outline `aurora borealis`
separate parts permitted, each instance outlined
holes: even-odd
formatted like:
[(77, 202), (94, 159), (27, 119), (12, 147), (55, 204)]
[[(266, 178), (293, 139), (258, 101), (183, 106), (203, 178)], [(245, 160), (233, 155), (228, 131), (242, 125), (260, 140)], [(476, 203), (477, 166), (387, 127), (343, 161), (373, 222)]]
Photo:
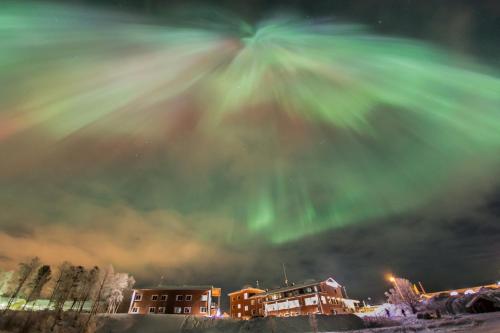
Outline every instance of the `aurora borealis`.
[[(253, 281), (252, 265), (272, 266), (284, 260), (295, 264), (286, 249), (304, 247), (302, 242), (349, 237), (344, 243), (360, 241), (352, 233), (359, 228), (385, 228), (391, 234), (412, 217), (434, 215), (442, 221), (453, 215), (471, 215), (481, 197), (498, 188), (500, 157), (500, 73), (495, 66), (425, 41), (377, 34), (361, 24), (283, 14), (248, 22), (219, 14), (219, 21), (208, 23), (196, 17), (160, 22), (146, 16), (100, 8), (43, 3), (5, 3), (0, 11), (0, 152), (2, 159), (0, 166), (0, 253), (6, 264), (35, 252), (49, 260), (62, 259), (109, 262), (155, 280), (143, 271), (170, 271), (192, 280), (190, 266), (211, 272), (213, 266), (224, 270), (245, 259), (249, 265), (240, 277)], [(499, 238), (494, 223), (488, 237)], [(482, 226), (482, 217), (466, 223)], [(372, 253), (379, 246), (367, 245)], [(330, 259), (328, 250), (320, 256)], [(499, 250), (493, 246), (483, 253)], [(246, 253), (256, 246), (257, 253)]]

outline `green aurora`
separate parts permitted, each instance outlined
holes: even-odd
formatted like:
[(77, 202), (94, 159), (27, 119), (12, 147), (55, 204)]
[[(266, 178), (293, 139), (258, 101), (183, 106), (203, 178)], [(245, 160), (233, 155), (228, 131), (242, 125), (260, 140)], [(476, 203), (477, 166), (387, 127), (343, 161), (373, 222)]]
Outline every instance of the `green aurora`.
[[(497, 71), (467, 58), (418, 41), (374, 35), (361, 26), (288, 17), (264, 20), (251, 29), (247, 23), (239, 23), (241, 34), (234, 25), (211, 27), (166, 25), (117, 14), (103, 14), (79, 7), (4, 4), (0, 14), (0, 152), (10, 157), (0, 168), (4, 191), (21, 195), (29, 202), (38, 202), (27, 188), (41, 188), (50, 193), (46, 203), (37, 203), (42, 215), (54, 214), (50, 204), (57, 195), (41, 180), (28, 184), (17, 181), (36, 170), (48, 180), (57, 178), (56, 186), (106, 207), (123, 202), (139, 211), (164, 209), (188, 216), (199, 216), (194, 224), (203, 240), (218, 235), (230, 243), (246, 242), (237, 237), (242, 233), (278, 244), (323, 231), (390, 217), (424, 207), (449, 196), (460, 186), (481, 187), (498, 167), (500, 160), (500, 78)], [(54, 163), (46, 160), (73, 151), (73, 157)], [(96, 158), (80, 146), (87, 144), (103, 153)], [(14, 142), (20, 149), (9, 150)]]

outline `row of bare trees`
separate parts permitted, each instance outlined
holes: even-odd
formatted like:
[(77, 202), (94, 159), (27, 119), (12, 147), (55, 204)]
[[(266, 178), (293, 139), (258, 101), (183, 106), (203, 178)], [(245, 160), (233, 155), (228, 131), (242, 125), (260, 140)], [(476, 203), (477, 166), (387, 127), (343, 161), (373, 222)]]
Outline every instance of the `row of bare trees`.
[[(21, 263), (16, 271), (0, 273), (0, 295), (7, 299), (7, 303), (2, 311), (3, 325), (10, 325), (14, 320), (17, 312), (12, 310), (28, 311), (24, 325), (29, 327), (32, 316), (32, 312), (37, 309), (44, 310), (51, 313), (52, 318), (51, 331), (63, 317), (63, 313), (73, 313), (74, 322), (78, 321), (85, 328), (96, 313), (116, 313), (124, 298), (124, 293), (132, 288), (135, 282), (134, 278), (127, 273), (115, 272), (112, 266), (104, 270), (96, 266), (89, 268), (65, 262), (59, 265), (54, 273), (50, 265), (42, 264), (38, 257)], [(86, 313), (84, 321), (78, 318), (82, 313)], [(39, 303), (43, 299), (43, 306)]]

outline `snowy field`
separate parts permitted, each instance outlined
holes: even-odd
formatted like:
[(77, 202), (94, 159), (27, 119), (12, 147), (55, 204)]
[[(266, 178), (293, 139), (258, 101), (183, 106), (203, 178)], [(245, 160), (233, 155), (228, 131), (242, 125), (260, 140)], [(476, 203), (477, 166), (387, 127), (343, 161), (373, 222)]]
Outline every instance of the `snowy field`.
[(355, 330), (346, 330), (347, 326), (340, 330), (328, 330), (325, 326), (333, 323), (323, 323), (318, 326), (318, 330), (313, 330), (307, 317), (294, 321), (289, 318), (265, 322), (261, 320), (238, 322), (242, 325), (230, 325), (231, 320), (221, 320), (227, 324), (204, 328), (184, 318), (180, 321), (171, 321), (172, 325), (177, 327), (165, 327), (162, 318), (143, 317), (140, 326), (135, 326), (128, 315), (117, 315), (107, 319), (107, 324), (99, 329), (98, 333), (122, 332), (131, 333), (167, 333), (171, 332), (188, 333), (200, 332), (211, 333), (299, 333), (327, 332), (332, 333), (344, 332), (361, 333), (407, 333), (414, 332), (463, 333), (500, 333), (500, 312), (472, 315), (463, 315), (435, 320), (427, 320), (411, 319), (401, 320), (398, 326)]
[[(338, 333), (342, 332), (361, 333), (408, 333), (412, 332), (463, 333), (500, 333), (500, 312), (473, 315), (462, 315), (440, 319), (426, 320), (413, 318), (382, 320), (386, 324), (394, 325), (389, 327), (367, 328), (361, 319), (355, 316), (320, 316), (314, 321), (307, 317), (279, 318), (269, 318), (246, 321), (227, 319), (196, 318), (192, 316), (172, 315), (131, 315), (127, 314), (101, 315), (97, 317), (97, 325), (93, 325), (88, 332), (105, 333), (320, 333)], [(73, 326), (69, 321), (64, 324), (56, 326), (52, 333), (82, 333), (81, 328)], [(32, 327), (22, 332), (29, 333), (41, 333), (51, 331), (42, 326)], [(0, 333), (7, 333), (20, 332), (20, 326), (14, 324), (12, 330), (0, 330)], [(22, 322), (25, 313), (17, 313), (16, 321)], [(38, 312), (35, 317), (43, 314)]]
[(353, 333), (404, 333), (416, 332), (461, 333), (500, 333), (500, 312), (492, 312), (494, 313), (489, 313), (469, 315), (460, 315), (453, 317), (446, 317), (441, 319), (427, 320), (413, 319), (401, 320), (401, 326), (366, 329), (350, 331)]

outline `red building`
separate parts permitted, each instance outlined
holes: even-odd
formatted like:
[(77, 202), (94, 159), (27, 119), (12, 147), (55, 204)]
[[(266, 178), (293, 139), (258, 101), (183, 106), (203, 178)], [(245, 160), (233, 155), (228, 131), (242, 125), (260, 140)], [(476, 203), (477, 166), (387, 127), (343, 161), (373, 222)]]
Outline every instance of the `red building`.
[(313, 281), (296, 284), (277, 289), (265, 291), (254, 288), (246, 288), (229, 294), (230, 300), (230, 313), (233, 318), (247, 319), (259, 316), (278, 316), (282, 317), (315, 314), (325, 314), (330, 315), (355, 312), (359, 306), (359, 301), (348, 299), (345, 293), (345, 289), (332, 278), (329, 278), (323, 281)]
[(153, 288), (134, 289), (132, 295), (128, 313), (133, 314), (176, 314), (205, 316), (213, 316), (220, 313), (220, 303), (221, 289), (210, 286), (161, 286)]
[(264, 294), (265, 290), (249, 287), (247, 287), (242, 289), (228, 294), (230, 302), (230, 317), (238, 319), (248, 319), (259, 316), (264, 316), (264, 311), (263, 302), (264, 298), (259, 296)]

